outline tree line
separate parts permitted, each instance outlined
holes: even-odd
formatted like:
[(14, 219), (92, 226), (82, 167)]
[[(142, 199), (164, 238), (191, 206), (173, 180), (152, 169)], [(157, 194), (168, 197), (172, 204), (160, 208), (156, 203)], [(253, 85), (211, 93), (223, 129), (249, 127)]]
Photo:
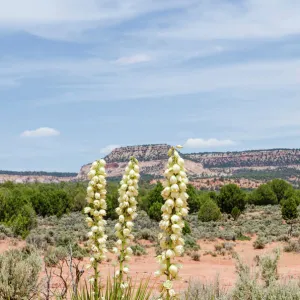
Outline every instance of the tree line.
[[(86, 190), (87, 184), (83, 182), (50, 184), (37, 183), (17, 184), (10, 182), (0, 184), (0, 223), (12, 228), (14, 234), (24, 237), (37, 225), (37, 216), (44, 217), (54, 215), (60, 217), (64, 214), (76, 211), (82, 211), (86, 203)], [(274, 205), (281, 204), (283, 211), (283, 215), (285, 219), (295, 219), (297, 216), (297, 208), (300, 204), (300, 191), (293, 188), (290, 184), (283, 180), (279, 179), (275, 179), (251, 191), (245, 191), (234, 184), (229, 184), (222, 187), (219, 192), (211, 191), (201, 191), (189, 184), (187, 190), (190, 213), (198, 214), (200, 222), (215, 221), (219, 219), (223, 213), (230, 214), (235, 220), (242, 213), (247, 204), (260, 205)], [(159, 182), (154, 185), (150, 185), (147, 181), (142, 181), (140, 187), (138, 200), (139, 204), (139, 209), (146, 211), (150, 218), (159, 221), (161, 218), (161, 207), (164, 202), (162, 195), (163, 185)], [(113, 219), (117, 218), (115, 209), (118, 205), (118, 182), (109, 182), (107, 188), (108, 188), (107, 199), (107, 218)]]

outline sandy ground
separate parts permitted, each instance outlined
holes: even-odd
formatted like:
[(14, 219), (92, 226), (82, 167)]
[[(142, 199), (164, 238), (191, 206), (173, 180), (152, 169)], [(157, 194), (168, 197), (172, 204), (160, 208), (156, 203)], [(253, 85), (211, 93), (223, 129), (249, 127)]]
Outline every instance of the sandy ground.
[[(212, 242), (206, 241), (198, 241), (201, 248), (199, 252), (201, 255), (200, 261), (194, 261), (188, 256), (182, 257), (176, 261), (183, 266), (180, 272), (181, 279), (176, 284), (177, 289), (182, 290), (186, 288), (190, 280), (199, 280), (203, 283), (213, 282), (218, 276), (221, 284), (225, 289), (230, 289), (233, 285), (236, 279), (235, 266), (235, 260), (229, 255), (213, 257), (210, 255), (204, 255), (205, 251), (214, 250), (214, 245), (218, 243), (217, 241)], [(139, 257), (132, 257), (130, 264), (130, 273), (133, 278), (144, 278), (153, 275), (152, 282), (158, 285), (160, 281), (154, 278), (153, 273), (159, 268), (155, 258), (155, 248), (150, 246), (148, 241), (142, 241), (140, 242), (151, 247), (147, 249), (147, 255)], [(243, 261), (254, 268), (255, 264), (254, 259), (255, 256), (270, 253), (276, 248), (282, 248), (284, 243), (276, 243), (268, 244), (265, 249), (259, 250), (253, 249), (253, 241), (237, 241), (234, 249)], [(290, 253), (286, 253), (282, 251), (279, 263), (279, 275), (284, 280), (291, 278), (300, 277), (300, 254)], [(103, 263), (100, 267), (102, 277), (105, 278), (109, 274), (113, 274), (114, 268), (114, 255), (109, 253), (108, 256), (112, 261)], [(0, 241), (0, 253), (8, 249), (18, 248), (24, 246), (24, 242), (19, 241), (17, 245), (12, 245), (9, 240)], [(83, 259), (82, 266), (88, 264), (88, 259)], [(86, 270), (84, 278), (89, 274)], [(68, 272), (67, 267), (64, 272)]]

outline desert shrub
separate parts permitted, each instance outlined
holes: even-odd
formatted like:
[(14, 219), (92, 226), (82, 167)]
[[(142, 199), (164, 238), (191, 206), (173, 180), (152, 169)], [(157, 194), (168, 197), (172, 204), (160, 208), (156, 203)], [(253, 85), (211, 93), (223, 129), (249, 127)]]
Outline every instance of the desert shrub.
[(50, 244), (49, 242), (51, 237), (50, 236), (48, 240), (46, 236), (47, 235), (39, 235), (34, 233), (30, 233), (28, 237), (26, 238), (26, 242), (31, 245), (35, 246), (37, 249), (46, 250), (49, 244), (53, 246), (52, 239)]
[(183, 300), (225, 300), (229, 299), (228, 297), (228, 293), (222, 288), (218, 279), (218, 277), (213, 284), (204, 284), (200, 282), (194, 281), (190, 282), (188, 287), (186, 291), (184, 292), (183, 293), (180, 299)]
[(282, 235), (281, 235), (277, 237), (277, 241), (279, 241), (288, 242), (290, 239), (290, 237), (286, 234)]
[(197, 240), (193, 237), (190, 235), (188, 234), (184, 236), (185, 243), (185, 247), (186, 251), (190, 250), (197, 251), (201, 248), (200, 247), (197, 243)]
[(4, 226), (6, 225), (0, 224), (0, 233), (6, 236), (7, 237), (11, 237), (13, 236), (13, 232), (12, 232), (11, 228)]
[(266, 241), (265, 238), (264, 238), (260, 236), (253, 242), (253, 245), (254, 249), (264, 249), (266, 245)]
[(267, 287), (270, 286), (271, 282), (272, 283), (279, 279), (278, 272), (278, 268), (277, 268), (280, 255), (280, 251), (276, 251), (274, 257), (268, 255), (260, 257), (259, 263), (261, 270), (261, 277)]
[(205, 222), (216, 221), (220, 219), (221, 217), (221, 213), (219, 208), (216, 203), (215, 204), (212, 200), (208, 200), (202, 205), (199, 211), (198, 217), (200, 221)]
[(30, 299), (37, 293), (39, 273), (41, 269), (41, 260), (37, 254), (33, 252), (29, 254), (24, 251), (18, 250), (10, 250), (0, 255), (0, 299), (18, 300), (23, 299)]
[(147, 254), (146, 250), (142, 245), (138, 244), (137, 244), (135, 245), (134, 245), (131, 247), (133, 251), (133, 255), (138, 256), (146, 255)]
[(135, 235), (136, 240), (138, 240), (142, 239), (147, 240), (153, 242), (156, 240), (156, 235), (154, 231), (153, 233), (153, 230), (146, 228), (143, 229), (138, 231)]
[(200, 253), (198, 252), (192, 252), (191, 254), (191, 258), (195, 261), (200, 261)]
[(68, 255), (67, 249), (63, 247), (48, 247), (44, 257), (44, 261), (46, 265), (47, 266), (51, 267), (52, 266), (56, 266), (59, 262), (60, 261), (66, 258)]
[(241, 212), (239, 208), (235, 207), (234, 207), (231, 212), (231, 215), (235, 221), (238, 219), (241, 214)]
[(223, 247), (223, 245), (221, 244), (216, 244), (214, 245), (215, 251), (221, 251)]
[(284, 251), (287, 252), (291, 252), (300, 253), (300, 239), (296, 241), (294, 240), (290, 240), (287, 245), (284, 246)]

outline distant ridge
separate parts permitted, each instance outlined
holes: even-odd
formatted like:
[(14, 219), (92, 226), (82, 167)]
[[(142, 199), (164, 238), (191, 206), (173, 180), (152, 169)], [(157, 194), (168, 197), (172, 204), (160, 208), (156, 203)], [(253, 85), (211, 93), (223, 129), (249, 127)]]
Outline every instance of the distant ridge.
[[(238, 182), (247, 182), (245, 188), (252, 188), (262, 182), (275, 178), (282, 178), (296, 185), (300, 185), (300, 149), (280, 148), (270, 149), (219, 152), (208, 152), (188, 153), (182, 154), (186, 163), (185, 165), (190, 179), (198, 187), (208, 186), (215, 183), (222, 184), (224, 178)], [(167, 153), (171, 146), (167, 144), (150, 144), (146, 145), (126, 146), (115, 149), (105, 157), (107, 164), (107, 170), (108, 178), (120, 178), (131, 156), (135, 156), (139, 161), (142, 178), (153, 179), (158, 179), (162, 178), (168, 157)], [(0, 171), (0, 182), (11, 181), (23, 183), (28, 182), (47, 182), (76, 181), (87, 180), (87, 176), (91, 163), (81, 166), (81, 168), (78, 174), (70, 172), (18, 171)], [(223, 180), (209, 180), (212, 178)]]
[(73, 177), (77, 175), (77, 173), (71, 172), (55, 172), (37, 171), (14, 171), (0, 170), (0, 174), (3, 175), (10, 175), (29, 176), (44, 176), (63, 177)]

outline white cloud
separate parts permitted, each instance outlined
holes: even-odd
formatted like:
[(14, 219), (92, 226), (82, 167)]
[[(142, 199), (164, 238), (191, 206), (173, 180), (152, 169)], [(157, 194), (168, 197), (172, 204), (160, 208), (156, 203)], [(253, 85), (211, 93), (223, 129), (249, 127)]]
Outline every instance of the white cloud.
[(45, 137), (56, 136), (60, 135), (60, 132), (55, 129), (47, 127), (43, 127), (33, 130), (27, 130), (22, 133), (21, 132), (21, 137), (28, 138)]
[(118, 59), (117, 60), (116, 62), (123, 65), (132, 64), (140, 63), (145, 62), (147, 62), (151, 60), (151, 57), (145, 54), (137, 54), (137, 55), (122, 57)]
[(102, 154), (106, 154), (105, 155), (110, 153), (111, 152), (115, 149), (120, 147), (120, 145), (115, 145), (111, 144), (113, 145), (108, 145), (105, 147), (101, 149), (100, 148), (100, 153)]
[(218, 147), (235, 145), (236, 143), (230, 139), (220, 140), (213, 138), (205, 140), (206, 139), (196, 138), (191, 138), (187, 140), (184, 145), (185, 148), (211, 148)]

